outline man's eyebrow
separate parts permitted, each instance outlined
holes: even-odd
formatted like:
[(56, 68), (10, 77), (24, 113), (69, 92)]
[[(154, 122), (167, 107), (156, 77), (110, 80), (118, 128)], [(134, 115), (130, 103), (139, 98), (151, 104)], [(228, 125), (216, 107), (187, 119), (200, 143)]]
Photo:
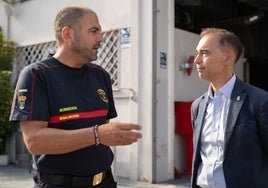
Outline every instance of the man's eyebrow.
[(206, 53), (210, 51), (206, 49), (201, 49), (199, 50), (195, 50), (196, 53), (199, 53), (197, 52), (202, 53)]
[(89, 30), (97, 30), (97, 31), (101, 30), (101, 28), (94, 26), (92, 27), (90, 27)]

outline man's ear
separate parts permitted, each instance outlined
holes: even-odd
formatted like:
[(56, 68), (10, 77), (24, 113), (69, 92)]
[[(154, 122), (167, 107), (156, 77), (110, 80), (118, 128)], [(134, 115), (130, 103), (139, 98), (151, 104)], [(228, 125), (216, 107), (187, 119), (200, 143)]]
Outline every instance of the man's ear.
[(63, 26), (62, 32), (61, 32), (63, 40), (66, 42), (71, 41), (73, 37), (73, 29), (67, 26), (65, 26), (64, 28)]
[(227, 64), (234, 63), (235, 63), (235, 54), (233, 50), (232, 49), (228, 49), (228, 51), (227, 49), (225, 53), (226, 57), (225, 61)]

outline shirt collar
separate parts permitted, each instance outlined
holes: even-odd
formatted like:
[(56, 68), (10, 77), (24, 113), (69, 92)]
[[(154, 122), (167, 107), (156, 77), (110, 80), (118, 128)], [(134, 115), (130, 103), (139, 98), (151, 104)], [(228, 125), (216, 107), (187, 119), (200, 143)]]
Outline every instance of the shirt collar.
[[(225, 95), (226, 97), (230, 98), (231, 96), (232, 90), (233, 90), (236, 79), (236, 78), (235, 74), (234, 74), (231, 79), (220, 88), (219, 91)], [(208, 94), (209, 98), (213, 98), (212, 87), (210, 83), (208, 90)]]

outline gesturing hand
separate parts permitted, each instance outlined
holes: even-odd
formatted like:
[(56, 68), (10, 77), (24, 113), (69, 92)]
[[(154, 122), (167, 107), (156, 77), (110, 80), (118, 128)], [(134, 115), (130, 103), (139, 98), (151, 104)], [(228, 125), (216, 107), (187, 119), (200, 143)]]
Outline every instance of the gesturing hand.
[(100, 143), (109, 146), (128, 145), (133, 144), (131, 143), (137, 142), (139, 138), (142, 138), (142, 134), (140, 132), (136, 132), (142, 129), (141, 125), (129, 123), (123, 123), (113, 122), (111, 123), (104, 124), (100, 126), (99, 125), (98, 132), (100, 140)]

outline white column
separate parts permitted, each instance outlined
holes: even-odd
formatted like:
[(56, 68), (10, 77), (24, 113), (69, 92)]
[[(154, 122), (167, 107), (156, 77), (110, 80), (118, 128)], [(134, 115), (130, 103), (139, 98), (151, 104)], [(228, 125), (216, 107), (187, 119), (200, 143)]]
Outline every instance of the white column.
[(169, 55), (167, 60), (169, 65), (168, 70), (168, 99), (167, 97), (168, 105), (168, 115), (167, 113), (168, 121), (168, 162), (168, 170), (167, 179), (173, 179), (174, 177), (174, 134), (175, 127), (174, 129), (175, 124), (174, 109), (174, 100), (175, 102), (174, 95), (174, 88), (175, 86), (174, 79), (176, 68), (175, 58), (174, 37), (175, 34), (174, 29), (174, 23), (175, 17), (174, 8), (175, 4), (174, 0), (168, 0), (168, 53)]
[[(156, 75), (155, 88), (156, 103), (155, 104), (156, 109), (155, 122), (156, 126), (155, 126), (154, 130), (156, 130), (155, 137), (156, 142), (155, 157), (155, 181), (158, 182), (165, 181), (171, 179), (173, 179), (174, 175), (174, 71), (175, 67), (174, 56), (174, 0), (163, 1), (161, 0), (156, 0), (157, 3), (156, 8), (156, 23), (156, 36), (155, 41), (156, 50), (155, 57), (156, 61), (154, 62), (155, 66)], [(162, 54), (166, 54), (166, 60), (161, 60)]]
[(152, 128), (153, 118), (153, 95), (152, 91), (153, 83), (153, 0), (138, 0), (138, 34), (139, 36), (137, 54), (138, 52), (138, 76), (137, 78), (139, 87), (138, 90), (138, 110), (139, 122), (143, 127), (143, 137), (139, 143), (138, 169), (138, 179), (144, 181), (152, 182), (153, 180), (153, 142)]

